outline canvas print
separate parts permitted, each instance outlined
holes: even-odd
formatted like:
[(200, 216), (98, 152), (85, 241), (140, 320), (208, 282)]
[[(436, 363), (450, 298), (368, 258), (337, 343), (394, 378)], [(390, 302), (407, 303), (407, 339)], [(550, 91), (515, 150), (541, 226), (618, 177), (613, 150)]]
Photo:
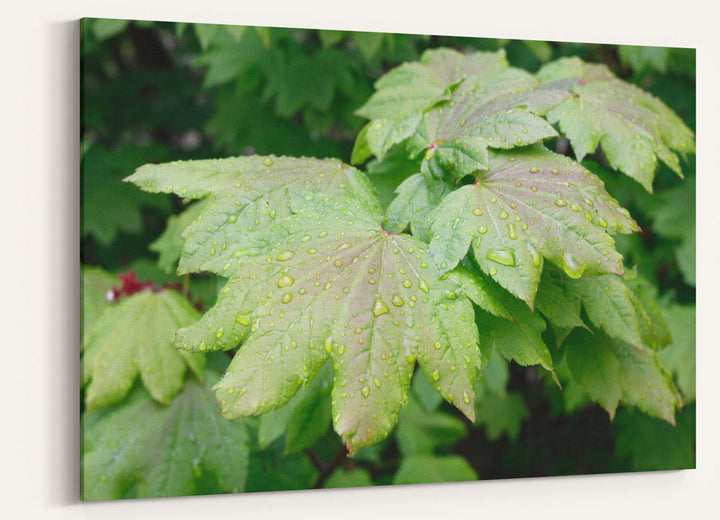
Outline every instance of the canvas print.
[(101, 19), (81, 20), (81, 259), (82, 265), (81, 498), (87, 501), (229, 493), (372, 486), (695, 468), (695, 51), (690, 49), (361, 32)]

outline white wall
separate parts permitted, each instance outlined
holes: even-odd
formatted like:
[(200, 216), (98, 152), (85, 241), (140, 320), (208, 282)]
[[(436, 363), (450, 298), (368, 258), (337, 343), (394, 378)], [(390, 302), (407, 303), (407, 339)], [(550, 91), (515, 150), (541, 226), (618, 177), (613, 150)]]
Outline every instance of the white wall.
[[(1, 227), (0, 338), (0, 439), (0, 510), (5, 518), (175, 519), (212, 518), (226, 513), (234, 518), (388, 518), (480, 517), (489, 518), (592, 518), (717, 518), (714, 500), (720, 492), (720, 450), (717, 442), (720, 356), (720, 336), (716, 330), (718, 303), (711, 293), (718, 290), (718, 199), (720, 167), (718, 140), (720, 60), (716, 7), (704, 0), (679, 2), (611, 0), (597, 2), (517, 0), (487, 2), (366, 0), (347, 5), (327, 0), (264, 0), (252, 3), (224, 0), (193, 2), (130, 0), (106, 2), (73, 0), (57, 1), (18, 0), (5, 4), (2, 37), (0, 137)], [(698, 51), (698, 328), (698, 469), (691, 471), (505, 481), (356, 490), (342, 490), (84, 504), (77, 502), (78, 441), (77, 371), (78, 313), (78, 177), (77, 168), (78, 98), (78, 18), (85, 16), (306, 27), (697, 47)]]

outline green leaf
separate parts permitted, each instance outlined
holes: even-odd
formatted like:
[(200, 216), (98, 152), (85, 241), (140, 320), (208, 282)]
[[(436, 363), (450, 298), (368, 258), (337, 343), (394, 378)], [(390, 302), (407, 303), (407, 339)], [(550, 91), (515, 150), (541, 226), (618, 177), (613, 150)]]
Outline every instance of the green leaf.
[(571, 334), (565, 343), (567, 347), (567, 358), (568, 366), (574, 379), (589, 395), (592, 399), (600, 404), (609, 413), (611, 420), (615, 416), (615, 411), (622, 397), (621, 371), (620, 362), (612, 349), (599, 346), (597, 341), (587, 341), (587, 335)]
[(618, 56), (623, 64), (630, 67), (636, 72), (656, 71), (665, 74), (667, 70), (670, 57), (670, 49), (665, 47), (650, 47), (638, 46), (620, 45), (618, 48)]
[(423, 408), (428, 412), (433, 412), (442, 402), (442, 396), (436, 392), (432, 385), (422, 371), (417, 371), (413, 376), (411, 386), (411, 393), (414, 397), (416, 401), (420, 403)]
[(696, 183), (694, 177), (688, 179), (677, 187), (658, 193), (648, 211), (653, 220), (651, 229), (660, 236), (679, 243), (674, 249), (674, 253), (684, 280), (690, 285), (695, 286), (696, 219)]
[(663, 348), (672, 341), (669, 331), (659, 308), (652, 297), (643, 289), (640, 281), (627, 280), (633, 275), (629, 273), (624, 277), (609, 275), (584, 277), (577, 280), (569, 280), (566, 285), (571, 293), (579, 296), (591, 322), (596, 326), (601, 328), (610, 336), (638, 347), (646, 347), (657, 350)]
[(81, 293), (82, 297), (82, 316), (83, 332), (87, 332), (102, 314), (106, 308), (112, 305), (108, 299), (108, 292), (112, 290), (113, 286), (118, 284), (118, 280), (115, 276), (99, 267), (82, 266), (82, 275), (81, 279), (82, 287)]
[(364, 469), (355, 467), (350, 470), (344, 467), (339, 467), (325, 482), (322, 488), (338, 488), (361, 487), (374, 485), (372, 481), (370, 473)]
[(393, 484), (405, 484), (436, 483), (478, 480), (478, 475), (465, 459), (457, 455), (437, 456), (423, 454), (404, 458), (393, 480)]
[(286, 432), (285, 450), (286, 454), (298, 452), (311, 446), (322, 437), (331, 425), (331, 402), (330, 397), (333, 375), (330, 364), (326, 364), (320, 372), (313, 380), (309, 387), (300, 391), (284, 406), (260, 417), (258, 433), (258, 441), (261, 448), (265, 448)]
[(291, 417), (294, 411), (297, 400), (291, 400), (288, 404), (276, 410), (274, 410), (260, 417), (258, 431), (258, 444), (261, 449), (264, 449), (271, 445), (273, 442), (284, 434), (286, 430)]
[(538, 147), (509, 154), (499, 153), (492, 156), (488, 172), (479, 173), (474, 184), (464, 186), (446, 196), (435, 211), (430, 252), (443, 272), (450, 270), (463, 258), (472, 244), (475, 259), (482, 270), (515, 295), (532, 305), (540, 278), (544, 257), (575, 278), (584, 274), (623, 273), (622, 259), (609, 232), (628, 233), (639, 229), (626, 211), (604, 190), (603, 182), (576, 162)]
[(158, 265), (165, 273), (173, 273), (177, 270), (178, 261), (181, 256), (183, 245), (182, 232), (203, 213), (205, 204), (199, 202), (192, 205), (178, 215), (173, 215), (168, 218), (165, 231), (153, 242), (147, 248), (159, 254)]
[(345, 31), (331, 30), (318, 30), (318, 35), (324, 48), (332, 47), (342, 41), (345, 37), (347, 33)]
[(484, 313), (477, 313), (476, 321), (480, 335), (480, 343), (486, 348), (494, 348), (508, 360), (513, 360), (522, 366), (526, 366), (539, 364), (548, 371), (553, 372), (553, 364), (551, 355), (542, 338), (542, 334), (546, 327), (545, 321), (536, 313), (531, 312), (527, 305), (505, 293), (502, 297), (498, 289), (497, 294), (501, 298), (513, 321), (497, 317)]
[(436, 103), (449, 98), (450, 90), (466, 77), (475, 76), (507, 66), (504, 53), (477, 53), (465, 55), (450, 49), (433, 49), (425, 52), (419, 62), (405, 63), (388, 72), (375, 83), (376, 91), (356, 113), (361, 116), (372, 120), (368, 127), (366, 138), (369, 148), (381, 160), (392, 146), (410, 137), (415, 131), (421, 120), (423, 112)]
[(449, 192), (447, 185), (440, 180), (417, 173), (404, 180), (396, 189), (397, 197), (389, 204), (385, 225), (389, 232), (401, 232), (409, 225), (411, 226), (412, 234), (422, 240), (428, 240), (430, 235), (431, 214), (440, 202), (443, 196)]
[(181, 296), (173, 290), (162, 290), (158, 292), (148, 289), (128, 297), (124, 297), (105, 312), (85, 334), (82, 366), (83, 380), (87, 385), (86, 403), (89, 410), (109, 405), (123, 398), (129, 391), (138, 375), (154, 399), (167, 405), (182, 388), (185, 374), (188, 367), (200, 377), (205, 359), (201, 356), (176, 350), (173, 344), (176, 330), (197, 320), (198, 312)]
[(250, 332), (229, 367), (227, 376), (216, 386), (227, 419), (260, 414), (284, 405), (331, 358), (335, 369), (333, 415), (335, 428), (343, 437), (351, 452), (385, 438), (395, 424), (401, 404), (405, 401), (416, 359), (442, 396), (472, 418), (473, 385), (481, 362), (471, 303), (463, 297), (447, 298), (454, 286), (439, 277), (423, 243), (409, 236), (386, 233), (379, 225), (383, 214), (375, 207), (356, 200), (307, 195), (296, 198), (295, 213), (268, 229), (265, 240), (270, 245), (260, 257), (245, 262), (221, 292), (217, 303), (197, 325), (178, 331), (178, 347), (194, 350), (228, 348), (233, 344), (222, 339), (228, 332), (233, 339)]
[(422, 165), (430, 171), (459, 179), (478, 170), (488, 170), (488, 147), (506, 149), (535, 143), (545, 138), (557, 136), (557, 132), (541, 115), (560, 103), (568, 96), (567, 91), (556, 89), (539, 89), (539, 81), (527, 72), (517, 69), (506, 68), (493, 70), (476, 78), (466, 79), (452, 94), (449, 100), (438, 103), (426, 112), (410, 142), (410, 147), (417, 152), (427, 149)]
[(210, 45), (213, 41), (216, 34), (221, 26), (216, 24), (210, 24), (194, 23), (192, 25), (194, 29), (202, 50), (206, 50)]
[(537, 309), (556, 327), (570, 330), (576, 327), (586, 327), (580, 315), (581, 307), (581, 300), (579, 295), (567, 289), (568, 279), (559, 271), (546, 268), (543, 272), (541, 282), (538, 289), (535, 302)]
[(81, 159), (81, 191), (89, 196), (82, 196), (81, 213), (82, 237), (92, 235), (99, 244), (106, 246), (112, 243), (120, 232), (139, 234), (143, 229), (143, 208), (151, 208), (168, 212), (170, 208), (169, 200), (165, 197), (154, 197), (122, 184), (122, 179), (135, 168), (147, 162), (168, 159), (168, 150), (163, 147), (154, 145), (140, 146), (125, 144), (116, 151), (109, 150), (98, 144), (94, 144)]
[[(207, 89), (226, 83), (251, 70), (256, 70), (257, 65), (268, 59), (268, 52), (256, 31), (246, 31), (239, 43), (235, 40), (236, 36), (227, 31), (219, 31), (211, 29), (212, 33), (212, 45), (197, 56), (194, 65), (200, 67), (207, 67), (203, 81), (203, 88)], [(192, 24), (198, 26), (203, 24)]]
[[(677, 425), (673, 426), (642, 414), (632, 413), (619, 413), (615, 422), (616, 432), (616, 457), (630, 457), (632, 471), (676, 470), (681, 469), (692, 469), (696, 467), (695, 446), (695, 410), (693, 406), (677, 415)], [(642, 438), (642, 442), (637, 441)]]
[(354, 41), (361, 55), (366, 62), (370, 62), (380, 49), (384, 40), (388, 35), (382, 33), (368, 32), (353, 32), (352, 35)]
[(411, 397), (407, 408), (400, 413), (397, 429), (395, 435), (401, 453), (403, 457), (424, 453), (432, 454), (436, 449), (452, 446), (467, 434), (465, 423), (456, 417), (440, 411), (435, 411), (431, 413), (427, 413), (419, 402)]
[(510, 440), (515, 441), (519, 436), (523, 420), (529, 416), (529, 412), (521, 394), (511, 392), (504, 395), (488, 394), (477, 400), (476, 407), (477, 424), (485, 426), (487, 437), (491, 440), (495, 441), (505, 434)]
[(675, 408), (680, 407), (682, 403), (680, 394), (674, 384), (669, 370), (661, 364), (655, 352), (645, 347), (631, 345), (611, 338), (601, 331), (591, 332), (576, 328), (565, 342), (567, 348), (568, 364), (574, 379), (613, 417), (619, 401), (631, 406), (635, 406), (643, 412), (675, 425)]
[(204, 474), (213, 474), (222, 493), (243, 491), (247, 477), (248, 457), (248, 436), (244, 422), (230, 422), (223, 419), (209, 389), (195, 379), (189, 379), (169, 406), (158, 405), (143, 389), (138, 388), (123, 402), (113, 407), (90, 413), (83, 417), (82, 500), (103, 500), (125, 498), (128, 491), (136, 484), (136, 496), (142, 498), (193, 495), (199, 478)]
[(509, 368), (509, 364), (496, 349), (492, 349), (490, 355), (488, 356), (489, 360), (487, 364), (483, 369), (482, 374), (476, 394), (481, 398), (480, 396), (485, 395), (486, 390), (489, 392), (501, 397), (506, 395), (507, 386), (510, 378)]
[(301, 159), (271, 156), (263, 157), (254, 156), (211, 160), (186, 161), (144, 166), (126, 179), (147, 192), (172, 192), (186, 199), (206, 198), (201, 215), (184, 231), (185, 243), (178, 269), (179, 274), (208, 270), (224, 276), (246, 255), (257, 254), (257, 231), (290, 213), (288, 194), (309, 191), (321, 191), (328, 194), (344, 194), (358, 198), (371, 204), (377, 204), (370, 185), (363, 173), (337, 160)]
[[(510, 312), (503, 301), (493, 289), (485, 278), (478, 274), (462, 267), (458, 266), (447, 274), (447, 279), (455, 285), (454, 293), (464, 295), (479, 307), (495, 316), (512, 320)], [(449, 292), (447, 297), (453, 297)]]
[(311, 446), (321, 438), (331, 425), (331, 395), (333, 375), (328, 363), (325, 368), (314, 378), (312, 384), (304, 391), (300, 391), (296, 396), (298, 401), (288, 423), (287, 434), (286, 452), (291, 453), (300, 451)]
[(568, 137), (578, 160), (591, 153), (600, 145), (612, 167), (625, 173), (640, 183), (651, 193), (657, 158), (682, 177), (677, 151), (681, 154), (695, 153), (694, 134), (674, 112), (658, 99), (638, 88), (615, 77), (605, 65), (588, 64), (576, 57), (559, 59), (546, 65), (538, 72), (538, 77), (546, 87), (563, 86), (572, 90), (574, 96), (546, 114), (552, 123), (559, 123), (561, 131)]
[(695, 384), (696, 376), (696, 310), (694, 305), (681, 305), (673, 304), (663, 308), (663, 314), (674, 339), (673, 343), (666, 348), (657, 353), (661, 360), (675, 375), (676, 380), (685, 402), (691, 402), (695, 400), (696, 392)]

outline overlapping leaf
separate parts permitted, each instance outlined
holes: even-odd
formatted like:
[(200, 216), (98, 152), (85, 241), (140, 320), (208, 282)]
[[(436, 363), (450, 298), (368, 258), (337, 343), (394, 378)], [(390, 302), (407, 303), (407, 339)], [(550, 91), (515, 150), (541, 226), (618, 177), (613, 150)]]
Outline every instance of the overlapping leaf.
[(540, 365), (553, 374), (553, 361), (549, 350), (541, 335), (546, 330), (546, 323), (537, 313), (533, 313), (525, 304), (505, 293), (502, 297), (513, 321), (483, 313), (477, 313), (477, 323), (485, 361), (491, 357), (485, 353), (496, 350), (504, 357), (509, 360), (513, 360), (521, 366)]
[(128, 393), (138, 375), (154, 399), (167, 405), (182, 388), (185, 374), (188, 367), (198, 375), (202, 373), (204, 358), (198, 355), (176, 350), (173, 343), (176, 330), (197, 320), (199, 314), (187, 300), (173, 290), (162, 290), (158, 292), (148, 289), (124, 298), (104, 312), (85, 333), (82, 371), (83, 381), (87, 385), (86, 404), (90, 410), (111, 404), (123, 398)]
[(263, 157), (254, 156), (211, 160), (186, 161), (144, 166), (126, 179), (147, 192), (172, 192), (186, 199), (206, 198), (202, 213), (185, 231), (185, 243), (178, 269), (179, 274), (204, 270), (226, 275), (242, 256), (253, 253), (256, 244), (257, 231), (289, 213), (289, 195), (298, 192), (322, 192), (356, 197), (370, 204), (377, 204), (367, 179), (361, 172), (336, 160), (322, 160), (305, 158)]
[(549, 137), (557, 136), (557, 132), (541, 115), (567, 98), (567, 91), (560, 89), (540, 89), (538, 80), (528, 73), (518, 69), (505, 68), (491, 71), (479, 77), (467, 79), (452, 94), (448, 101), (439, 103), (424, 113), (422, 120), (410, 141), (410, 148), (416, 152), (427, 150), (421, 167), (438, 178), (444, 175), (458, 178), (488, 168), (488, 148), (505, 149), (528, 145)]
[(471, 302), (455, 292), (457, 284), (450, 280), (441, 280), (424, 243), (409, 236), (389, 234), (380, 227), (383, 216), (379, 210), (359, 200), (314, 196), (297, 197), (293, 207), (296, 212), (267, 230), (263, 238), (268, 245), (262, 255), (247, 261), (221, 292), (217, 304), (195, 325), (179, 331), (177, 344), (181, 348), (197, 351), (232, 347), (240, 339), (247, 337), (217, 388), (225, 418), (234, 418), (268, 412), (287, 403), (303, 384), (307, 384), (330, 357), (334, 366), (333, 417), (335, 429), (343, 436), (351, 452), (383, 439), (391, 430), (406, 396), (416, 359), (438, 392), (472, 418), (473, 386), (481, 363)]
[(682, 154), (693, 153), (695, 149), (693, 133), (674, 112), (658, 99), (638, 88), (615, 77), (605, 65), (583, 63), (578, 57), (560, 59), (544, 66), (536, 75), (546, 87), (562, 87), (570, 89), (575, 95), (547, 113), (547, 118), (554, 123), (559, 123), (561, 131), (569, 139), (578, 160), (591, 153), (600, 145), (611, 165), (641, 183), (648, 191), (652, 191), (652, 184), (658, 158), (679, 175), (683, 175), (676, 152)]
[[(465, 54), (449, 49), (433, 49), (425, 52), (419, 62), (405, 63), (387, 73), (375, 83), (376, 91), (356, 113), (372, 121), (365, 128), (356, 142), (356, 149), (366, 147), (381, 160), (391, 147), (413, 135), (421, 121), (423, 112), (436, 103), (450, 98), (451, 91), (464, 79), (479, 76), (508, 66), (503, 52)], [(354, 161), (361, 162), (367, 155), (354, 153)]]
[(137, 388), (122, 404), (91, 413), (83, 418), (82, 493), (84, 500), (103, 500), (124, 498), (135, 485), (138, 498), (181, 496), (198, 492), (198, 480), (206, 473), (213, 474), (221, 492), (238, 492), (244, 489), (248, 471), (248, 436), (244, 422), (229, 422), (221, 417), (211, 390), (191, 377), (169, 406), (158, 405), (143, 389)]
[(386, 228), (392, 232), (402, 232), (409, 224), (413, 235), (421, 240), (428, 241), (430, 237), (431, 214), (443, 197), (451, 191), (445, 182), (439, 179), (417, 173), (404, 180), (395, 191), (397, 195), (387, 208)]
[(430, 252), (443, 272), (451, 269), (464, 257), (471, 245), (478, 265), (510, 292), (532, 305), (545, 258), (562, 268), (567, 275), (576, 279), (584, 274), (623, 273), (622, 257), (615, 249), (611, 232), (628, 233), (639, 229), (629, 215), (605, 190), (602, 182), (579, 164), (538, 146), (511, 153), (492, 154), (489, 172), (478, 173), (474, 184), (464, 186), (446, 196), (435, 211)]
[(620, 402), (637, 407), (645, 413), (674, 424), (675, 409), (680, 407), (682, 403), (681, 396), (674, 383), (670, 372), (659, 360), (656, 353), (647, 347), (631, 345), (619, 340), (615, 340), (599, 330), (593, 333), (582, 329), (576, 329), (566, 341), (568, 365), (574, 378), (592, 398), (605, 408), (612, 418)]
[(633, 273), (628, 273), (627, 277), (619, 277), (614, 275), (592, 276), (570, 281), (566, 285), (570, 296), (580, 298), (591, 322), (612, 337), (639, 348), (661, 349), (673, 341), (658, 305), (648, 293), (641, 279), (632, 279)]

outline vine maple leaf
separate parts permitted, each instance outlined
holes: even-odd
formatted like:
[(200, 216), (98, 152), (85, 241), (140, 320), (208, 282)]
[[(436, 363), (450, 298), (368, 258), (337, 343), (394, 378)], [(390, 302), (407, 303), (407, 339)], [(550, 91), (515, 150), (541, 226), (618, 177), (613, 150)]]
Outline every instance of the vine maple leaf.
[(205, 270), (224, 275), (239, 257), (252, 253), (257, 246), (255, 239), (258, 230), (289, 213), (289, 194), (299, 192), (323, 192), (329, 194), (343, 194), (360, 198), (370, 204), (377, 204), (372, 187), (361, 172), (335, 159), (294, 158), (269, 156), (263, 157), (254, 156), (209, 160), (181, 161), (156, 165), (152, 164), (143, 166), (125, 180), (133, 183), (147, 192), (172, 192), (186, 199), (205, 199), (198, 215), (184, 233), (185, 241), (178, 268), (178, 274)]
[[(227, 422), (218, 414), (218, 407), (209, 388), (194, 378), (190, 378), (167, 406), (160, 405), (140, 387), (134, 390), (126, 400), (116, 405), (90, 413), (83, 417), (83, 432), (82, 493), (84, 500), (103, 500), (125, 498), (126, 491), (136, 484), (139, 498), (189, 495), (197, 492), (198, 479), (205, 473), (213, 474), (222, 492), (236, 492), (244, 490), (248, 469), (248, 434), (244, 422)], [(218, 377), (209, 375), (210, 383)]]
[(623, 273), (622, 257), (616, 250), (610, 232), (630, 233), (639, 229), (628, 213), (605, 191), (602, 181), (579, 164), (538, 146), (507, 153), (492, 153), (488, 172), (477, 172), (475, 184), (462, 186), (445, 197), (435, 211), (430, 252), (443, 272), (450, 270), (464, 257), (471, 246), (476, 260), (481, 269), (513, 294), (532, 305), (542, 271), (543, 257), (555, 263), (570, 277), (577, 278), (585, 274)]
[(424, 243), (410, 236), (387, 233), (380, 225), (384, 215), (377, 208), (358, 200), (307, 195), (294, 198), (293, 213), (265, 231), (265, 243), (274, 244), (253, 260), (248, 259), (221, 291), (217, 303), (197, 324), (178, 331), (178, 347), (198, 351), (232, 347), (242, 338), (246, 338), (221, 381), (215, 386), (224, 416), (230, 419), (264, 413), (284, 405), (303, 385), (307, 385), (330, 358), (335, 371), (332, 399), (334, 425), (352, 453), (385, 437), (392, 429), (407, 394), (416, 359), (438, 392), (473, 419), (474, 384), (481, 361), (472, 303), (457, 291), (461, 286), (451, 278), (441, 279)]
[(682, 154), (695, 153), (694, 134), (675, 113), (661, 101), (650, 94), (616, 77), (605, 65), (584, 63), (580, 58), (572, 57), (558, 60), (547, 64), (536, 74), (546, 87), (561, 87), (569, 89), (575, 95), (547, 113), (550, 122), (558, 123), (563, 133), (570, 141), (576, 156), (581, 161), (586, 154), (594, 153), (599, 144), (611, 165), (639, 182), (647, 191), (652, 192), (652, 184), (658, 158), (677, 174), (683, 176), (676, 151)]
[[(390, 71), (379, 79), (375, 85), (376, 91), (356, 113), (361, 116), (371, 120), (358, 137), (353, 155), (353, 162), (361, 162), (371, 153), (382, 160), (389, 149), (414, 134), (422, 119), (423, 112), (437, 103), (450, 98), (452, 90), (458, 86), (460, 82), (467, 78), (478, 77), (508, 66), (504, 52), (463, 54), (450, 49), (433, 49), (425, 52), (419, 62), (405, 63)], [(358, 151), (367, 150), (363, 154)]]
[(197, 320), (200, 315), (189, 302), (175, 291), (146, 289), (122, 299), (118, 303), (108, 306), (104, 312), (85, 333), (83, 347), (82, 370), (83, 383), (87, 385), (86, 404), (90, 410), (111, 404), (123, 398), (131, 388), (138, 375), (151, 395), (159, 402), (166, 404), (182, 389), (185, 373), (188, 367), (197, 374), (202, 374), (204, 357), (176, 350), (173, 344), (176, 330)]

